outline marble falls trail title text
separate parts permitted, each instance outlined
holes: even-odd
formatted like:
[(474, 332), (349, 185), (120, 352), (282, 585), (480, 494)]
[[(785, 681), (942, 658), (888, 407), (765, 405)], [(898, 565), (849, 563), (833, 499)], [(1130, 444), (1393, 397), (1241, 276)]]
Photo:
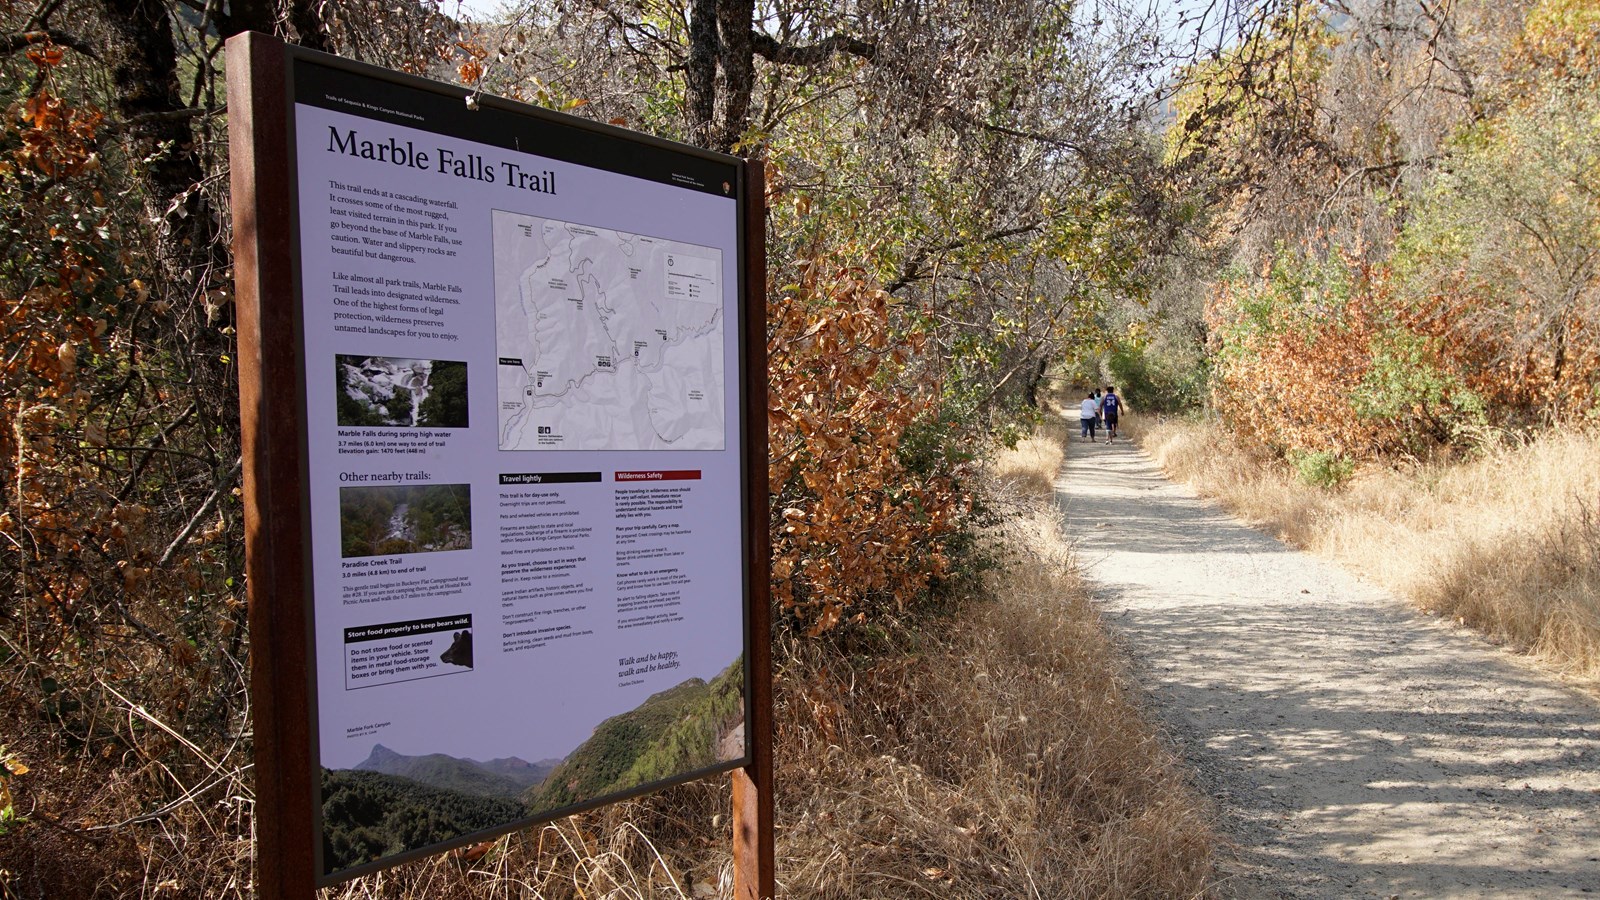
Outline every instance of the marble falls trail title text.
[(389, 163), (396, 166), (451, 175), (491, 184), (503, 183), (515, 189), (552, 195), (556, 193), (555, 171), (530, 172), (510, 161), (502, 161), (496, 166), (478, 154), (460, 154), (445, 148), (418, 149), (413, 141), (399, 142), (392, 137), (379, 141), (361, 139), (355, 128), (342, 132), (334, 126), (329, 126), (328, 152), (338, 153), (361, 159)]

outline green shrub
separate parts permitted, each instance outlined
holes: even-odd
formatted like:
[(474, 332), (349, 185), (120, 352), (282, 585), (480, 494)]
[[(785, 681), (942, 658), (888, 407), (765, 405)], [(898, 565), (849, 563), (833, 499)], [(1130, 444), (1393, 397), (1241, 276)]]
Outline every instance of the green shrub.
[(1289, 459), (1301, 481), (1309, 485), (1330, 489), (1340, 486), (1353, 474), (1355, 461), (1334, 451), (1290, 451)]
[(1163, 349), (1158, 343), (1138, 347), (1120, 346), (1109, 354), (1107, 365), (1111, 379), (1131, 410), (1154, 412), (1172, 412), (1197, 408), (1202, 404), (1207, 379), (1205, 362), (1197, 352), (1191, 359), (1182, 359), (1178, 353)]

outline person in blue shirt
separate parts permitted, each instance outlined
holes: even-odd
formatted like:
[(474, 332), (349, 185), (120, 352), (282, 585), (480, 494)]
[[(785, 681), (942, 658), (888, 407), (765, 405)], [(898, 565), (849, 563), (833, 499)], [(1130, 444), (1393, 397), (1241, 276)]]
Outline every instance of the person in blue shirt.
[(1116, 435), (1121, 403), (1120, 397), (1116, 394), (1114, 386), (1108, 386), (1105, 394), (1101, 401), (1101, 408), (1107, 435), (1106, 443), (1111, 444)]

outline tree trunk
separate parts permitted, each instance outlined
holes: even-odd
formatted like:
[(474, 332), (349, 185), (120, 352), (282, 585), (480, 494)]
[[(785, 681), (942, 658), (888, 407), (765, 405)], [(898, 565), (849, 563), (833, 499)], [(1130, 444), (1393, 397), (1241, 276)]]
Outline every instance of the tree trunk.
[(295, 30), (297, 43), (309, 49), (325, 52), (333, 51), (325, 28), (317, 11), (318, 3), (313, 0), (292, 0), (288, 9), (288, 24)]
[(227, 264), (225, 248), (220, 245), (218, 219), (202, 192), (196, 189), (205, 176), (196, 154), (194, 132), (179, 88), (177, 55), (167, 4), (158, 0), (101, 0), (108, 38), (101, 52), (111, 68), (116, 89), (114, 110), (125, 126), (135, 167), (134, 175), (141, 185), (146, 219), (157, 228), (155, 247), (159, 268), (172, 284), (192, 284)]
[(754, 82), (753, 46), (751, 37), (754, 12), (754, 0), (717, 0), (717, 15), (721, 40), (719, 89), (722, 96), (721, 116), (715, 134), (714, 149), (729, 153), (742, 138), (748, 125), (750, 104)]
[(693, 143), (722, 152), (731, 152), (748, 127), (750, 106), (754, 85), (754, 43), (752, 38), (754, 0), (690, 0), (689, 51), (685, 72), (687, 130)]
[(230, 287), (230, 257), (221, 218), (201, 186), (207, 174), (196, 141), (190, 109), (183, 99), (178, 76), (180, 66), (168, 4), (158, 0), (99, 0), (106, 29), (105, 44), (100, 51), (117, 85), (112, 110), (123, 125), (131, 176), (139, 190), (146, 220), (154, 233), (149, 243), (155, 289), (170, 305), (169, 319), (158, 327), (171, 330), (173, 351), (179, 354), (198, 395), (198, 408), (218, 479), (237, 461), (240, 426), (234, 410), (236, 385), (232, 339), (233, 305), (213, 300), (212, 290)]
[(685, 77), (688, 130), (692, 143), (707, 147), (712, 146), (712, 133), (715, 117), (717, 72), (719, 52), (717, 0), (691, 0), (689, 31), (690, 45)]
[(1036, 409), (1041, 407), (1039, 396), (1039, 388), (1044, 378), (1048, 365), (1048, 358), (1041, 357), (1032, 376), (1028, 380), (1025, 390), (1025, 398), (1028, 405)]

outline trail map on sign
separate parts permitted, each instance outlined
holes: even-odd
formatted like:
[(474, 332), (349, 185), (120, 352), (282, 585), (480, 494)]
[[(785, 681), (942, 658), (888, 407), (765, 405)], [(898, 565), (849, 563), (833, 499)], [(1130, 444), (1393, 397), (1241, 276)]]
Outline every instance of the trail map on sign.
[(719, 249), (502, 211), (493, 211), (499, 401), (499, 446), (501, 450), (719, 450), (724, 448), (724, 387), (722, 255)]

